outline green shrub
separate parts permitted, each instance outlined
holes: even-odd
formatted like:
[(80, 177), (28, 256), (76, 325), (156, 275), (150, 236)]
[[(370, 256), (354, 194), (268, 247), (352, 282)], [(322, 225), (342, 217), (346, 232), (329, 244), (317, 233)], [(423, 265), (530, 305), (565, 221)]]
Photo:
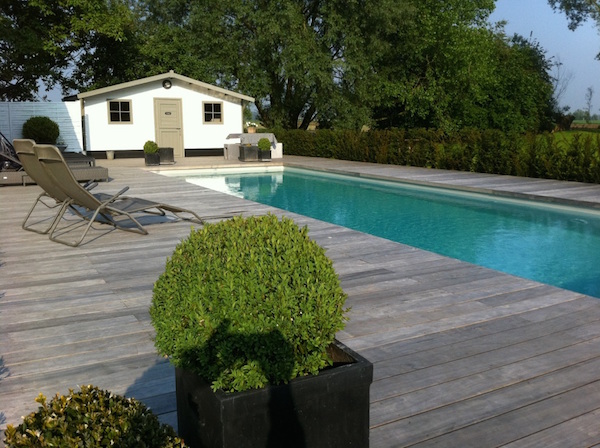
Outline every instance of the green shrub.
[(259, 138), (258, 145), (257, 143), (259, 150), (264, 151), (269, 151), (271, 148), (271, 143), (269, 139), (264, 137), (260, 139)]
[(446, 134), (437, 130), (411, 129), (372, 130), (368, 132), (324, 130), (313, 131), (289, 130), (278, 130), (274, 131), (286, 154), (413, 166), (554, 179), (600, 183), (600, 133), (567, 132), (532, 134), (506, 133), (491, 129), (485, 130), (465, 128), (455, 133)]
[(144, 145), (143, 147), (144, 153), (151, 154), (157, 153), (159, 149), (158, 145), (155, 141), (148, 140)]
[(58, 124), (49, 118), (44, 116), (35, 116), (30, 118), (23, 124), (22, 131), (23, 138), (34, 140), (37, 143), (55, 145), (60, 133)]
[(139, 401), (110, 393), (91, 386), (82, 386), (80, 392), (75, 392), (71, 389), (67, 396), (57, 395), (48, 403), (41, 393), (36, 400), (40, 405), (37, 411), (30, 413), (18, 427), (8, 425), (4, 435), (7, 448), (26, 447), (74, 447), (78, 446), (93, 447), (108, 446), (112, 445), (122, 447), (180, 447), (184, 445), (170, 426), (160, 424), (157, 417)]
[(192, 370), (210, 382), (214, 390), (239, 391), (286, 382), (298, 376), (317, 373), (332, 363), (326, 351), (345, 321), (343, 305), (346, 299), (331, 261), (322, 248), (309, 238), (307, 228), (301, 229), (290, 219), (268, 215), (263, 217), (235, 218), (192, 231), (189, 237), (178, 245), (166, 265), (166, 269), (155, 284), (150, 314), (156, 333), (155, 343), (160, 353), (168, 356), (175, 366)]

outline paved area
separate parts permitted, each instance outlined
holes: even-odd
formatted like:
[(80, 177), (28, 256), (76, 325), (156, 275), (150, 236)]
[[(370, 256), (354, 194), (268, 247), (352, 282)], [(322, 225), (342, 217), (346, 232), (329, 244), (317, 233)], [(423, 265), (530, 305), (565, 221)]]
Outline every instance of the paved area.
[[(213, 219), (234, 214), (284, 214), (309, 227), (311, 237), (326, 248), (349, 296), (350, 320), (338, 338), (374, 363), (375, 380), (371, 388), (371, 447), (435, 446), (446, 447), (571, 447), (600, 446), (600, 343), (600, 302), (593, 298), (515, 277), (316, 220), (191, 185), (179, 179), (157, 175), (143, 166), (143, 159), (100, 161), (96, 164), (108, 167), (111, 179), (97, 188), (112, 193), (129, 184), (130, 194), (190, 208)], [(36, 394), (64, 393), (80, 384), (91, 384), (143, 400), (166, 422), (176, 426), (173, 368), (155, 353), (148, 313), (153, 284), (176, 244), (190, 232), (187, 222), (149, 223), (150, 235), (142, 236), (97, 226), (81, 248), (73, 248), (50, 242), (45, 236), (21, 230), (20, 223), (40, 190), (35, 186), (0, 187), (0, 427), (19, 423), (20, 416), (36, 408)], [(389, 179), (596, 207), (600, 206), (600, 186), (574, 183), (286, 156), (284, 164)], [(173, 166), (160, 169), (232, 166), (221, 158), (181, 159)]]

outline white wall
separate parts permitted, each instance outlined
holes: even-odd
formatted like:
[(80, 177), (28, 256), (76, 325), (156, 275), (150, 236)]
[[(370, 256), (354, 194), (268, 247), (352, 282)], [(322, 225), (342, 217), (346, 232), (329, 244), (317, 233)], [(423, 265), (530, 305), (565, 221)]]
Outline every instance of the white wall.
[[(184, 149), (204, 149), (223, 148), (227, 134), (243, 132), (243, 125), (241, 100), (226, 96), (212, 95), (194, 86), (193, 89), (174, 79), (171, 89), (164, 89), (160, 81), (145, 84), (84, 99), (87, 146), (87, 151), (126, 150), (141, 150), (146, 140), (156, 140), (154, 117), (154, 98), (181, 99), (182, 104), (183, 134)], [(131, 100), (132, 124), (109, 124), (107, 100)], [(203, 124), (203, 101), (213, 102), (218, 101), (223, 103), (223, 124)]]
[(60, 137), (68, 146), (67, 151), (81, 152), (83, 147), (80, 106), (79, 101), (74, 102), (0, 102), (0, 131), (11, 141), (16, 138), (22, 138), (22, 126), (31, 116), (47, 116), (59, 125), (60, 133)]

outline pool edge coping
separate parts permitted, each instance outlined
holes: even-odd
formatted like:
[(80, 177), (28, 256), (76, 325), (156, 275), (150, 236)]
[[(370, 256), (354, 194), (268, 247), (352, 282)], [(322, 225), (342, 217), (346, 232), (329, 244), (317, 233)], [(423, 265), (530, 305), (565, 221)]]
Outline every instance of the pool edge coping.
[[(321, 167), (299, 162), (284, 162), (283, 167), (287, 166), (296, 168), (300, 168), (328, 173), (367, 179), (395, 182), (418, 186), (442, 188), (459, 191), (473, 193), (478, 193), (515, 199), (523, 199), (533, 201), (539, 201), (554, 204), (565, 205), (577, 207), (590, 208), (600, 211), (600, 203), (544, 195), (531, 193), (525, 193), (496, 188), (489, 188), (464, 185), (458, 185), (450, 183), (410, 179), (403, 177), (388, 176), (349, 170), (348, 168), (339, 168)], [(531, 178), (523, 178), (521, 179), (544, 180), (552, 180), (554, 179)], [(492, 176), (503, 176), (501, 175), (489, 175)], [(387, 167), (392, 165), (381, 165)], [(595, 184), (588, 184), (591, 186), (597, 185)], [(559, 182), (569, 182), (567, 181), (556, 181)], [(454, 172), (449, 169), (448, 172)]]

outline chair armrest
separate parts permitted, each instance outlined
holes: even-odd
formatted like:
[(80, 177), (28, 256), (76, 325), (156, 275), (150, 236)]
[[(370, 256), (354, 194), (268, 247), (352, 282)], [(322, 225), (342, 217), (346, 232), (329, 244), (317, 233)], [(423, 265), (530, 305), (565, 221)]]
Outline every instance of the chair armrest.
[(111, 203), (118, 199), (119, 199), (120, 196), (128, 190), (129, 190), (129, 187), (127, 186), (122, 189), (117, 193), (110, 198), (103, 202), (101, 203), (104, 205), (106, 205)]

